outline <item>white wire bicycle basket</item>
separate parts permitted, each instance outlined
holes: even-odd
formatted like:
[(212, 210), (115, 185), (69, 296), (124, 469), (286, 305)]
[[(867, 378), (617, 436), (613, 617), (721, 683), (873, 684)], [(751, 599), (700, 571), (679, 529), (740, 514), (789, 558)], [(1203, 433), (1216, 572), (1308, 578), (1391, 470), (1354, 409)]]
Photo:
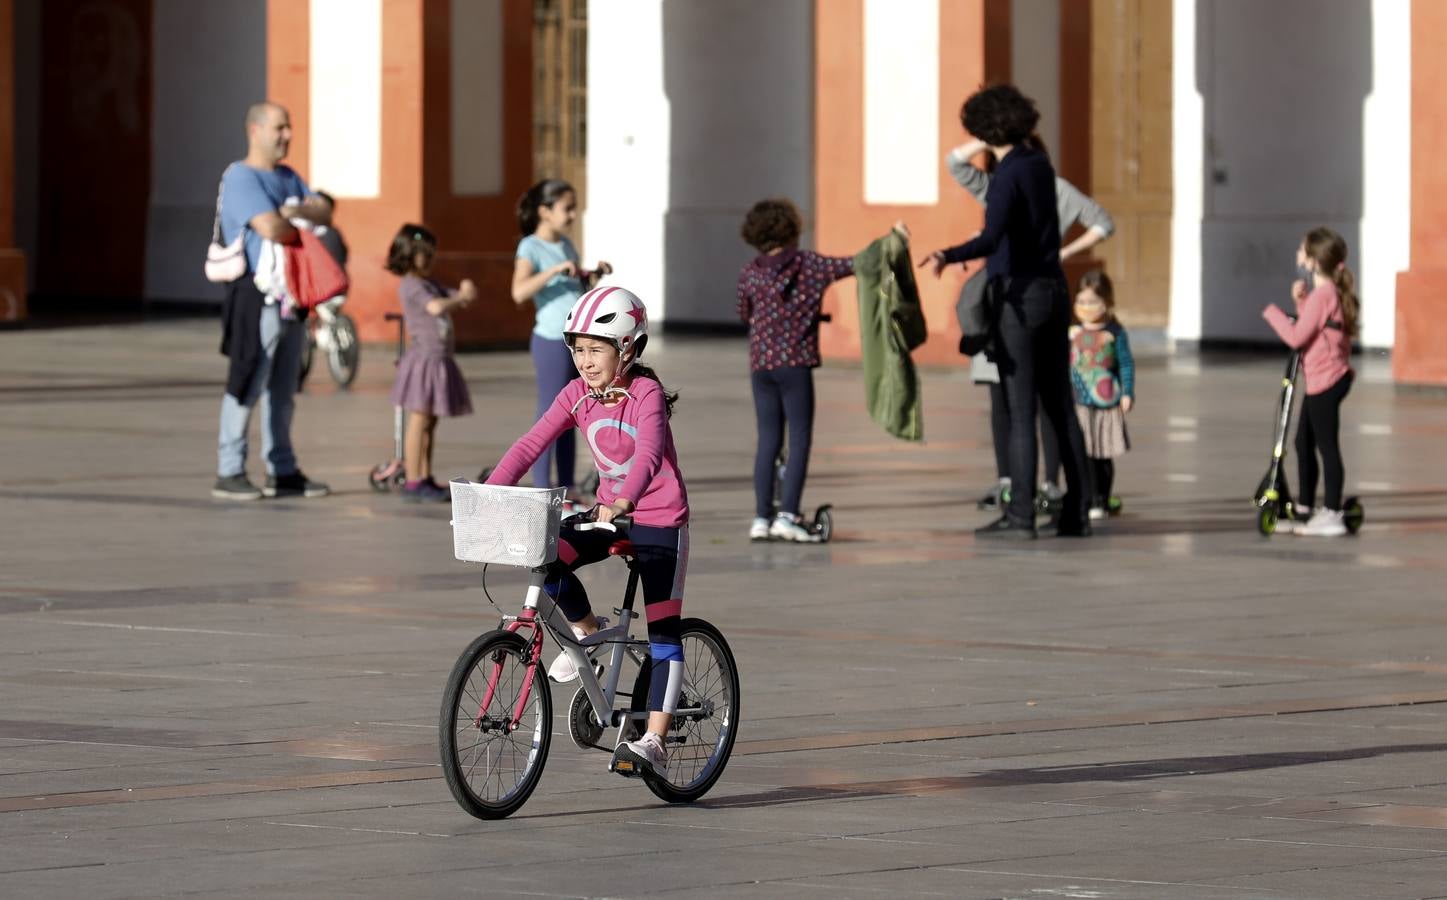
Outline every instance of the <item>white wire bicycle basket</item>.
[(535, 568), (556, 560), (565, 488), (529, 488), (481, 484), (462, 480), (450, 481), (453, 535), (455, 559), (465, 561)]

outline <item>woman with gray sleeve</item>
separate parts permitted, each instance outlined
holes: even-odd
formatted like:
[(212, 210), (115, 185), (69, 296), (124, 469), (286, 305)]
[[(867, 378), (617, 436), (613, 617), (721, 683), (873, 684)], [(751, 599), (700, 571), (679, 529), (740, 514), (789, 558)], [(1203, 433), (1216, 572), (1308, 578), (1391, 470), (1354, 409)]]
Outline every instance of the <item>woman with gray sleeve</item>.
[[(1062, 262), (1091, 248), (1109, 238), (1115, 231), (1114, 223), (1107, 210), (1059, 175), (1055, 178), (1056, 202), (1062, 238), (1077, 221), (1086, 230), (1072, 242), (1061, 247), (1060, 258)], [(1008, 460), (1009, 409), (1004, 400), (997, 369), (984, 352), (972, 358), (972, 380), (990, 385), (992, 434), (997, 466), (998, 481), (977, 504), (980, 509), (994, 512), (1002, 508), (1000, 497), (1003, 490), (1009, 487)], [(989, 148), (983, 141), (976, 140), (956, 146), (947, 156), (946, 160), (951, 176), (983, 205), (992, 175), (972, 164), (971, 160)], [(1059, 487), (1060, 459), (1058, 438), (1042, 415), (1041, 433), (1044, 462), (1044, 479), (1039, 489), (1041, 495), (1056, 503), (1063, 497)], [(1028, 142), (1043, 152), (1045, 147), (1036, 135)], [(986, 153), (987, 166), (994, 162), (994, 157)]]

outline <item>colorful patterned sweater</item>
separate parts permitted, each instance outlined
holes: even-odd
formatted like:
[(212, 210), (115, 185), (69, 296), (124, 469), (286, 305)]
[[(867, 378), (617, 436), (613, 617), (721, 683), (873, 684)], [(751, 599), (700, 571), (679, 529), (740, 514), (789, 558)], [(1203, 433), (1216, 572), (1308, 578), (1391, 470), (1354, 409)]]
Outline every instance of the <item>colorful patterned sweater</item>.
[(1071, 376), (1077, 404), (1097, 408), (1111, 408), (1119, 405), (1122, 397), (1134, 397), (1134, 362), (1127, 334), (1118, 321), (1113, 319), (1102, 327), (1093, 330), (1077, 324), (1070, 329), (1070, 344)]

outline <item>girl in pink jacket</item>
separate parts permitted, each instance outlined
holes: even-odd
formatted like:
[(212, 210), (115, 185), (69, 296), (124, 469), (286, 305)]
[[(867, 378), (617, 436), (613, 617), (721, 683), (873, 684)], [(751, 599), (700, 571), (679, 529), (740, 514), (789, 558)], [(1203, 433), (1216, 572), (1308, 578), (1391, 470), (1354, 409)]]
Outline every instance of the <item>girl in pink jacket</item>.
[[(1294, 323), (1278, 306), (1268, 305), (1262, 314), (1280, 338), (1293, 349), (1300, 351), (1306, 394), (1302, 404), (1295, 445), (1299, 468), (1299, 501), (1303, 509), (1312, 510), (1309, 520), (1295, 529), (1296, 534), (1333, 537), (1347, 534), (1342, 507), (1344, 468), (1338, 440), (1340, 408), (1353, 383), (1354, 373), (1349, 362), (1352, 338), (1357, 334), (1360, 307), (1352, 271), (1346, 267), (1347, 245), (1341, 236), (1324, 226), (1308, 233), (1297, 251), (1297, 268), (1311, 278), (1294, 281), (1291, 292), (1298, 313)], [(1320, 474), (1324, 474), (1324, 506), (1313, 508)]]
[[(634, 763), (614, 770), (631, 775), (645, 768), (662, 777), (668, 768), (665, 740), (678, 704), (684, 671), (680, 620), (688, 558), (688, 498), (668, 420), (677, 395), (665, 389), (652, 369), (637, 362), (648, 339), (645, 306), (634, 294), (620, 287), (598, 287), (581, 296), (563, 322), (564, 337), (580, 377), (567, 383), (534, 426), (511, 447), (487, 479), (488, 484), (513, 485), (564, 431), (577, 427), (590, 447), (599, 474), (596, 519), (605, 523), (625, 514), (634, 520), (628, 532), (639, 565), (649, 640), (651, 666), (647, 732), (638, 739), (620, 743), (614, 757)], [(579, 640), (607, 627), (607, 619), (593, 614), (585, 589), (574, 573), (580, 567), (606, 559), (615, 536), (605, 531), (578, 531), (565, 527), (559, 539), (558, 556), (544, 588), (566, 616)], [(549, 668), (549, 677), (558, 682), (574, 681), (579, 674), (570, 657), (561, 654)]]

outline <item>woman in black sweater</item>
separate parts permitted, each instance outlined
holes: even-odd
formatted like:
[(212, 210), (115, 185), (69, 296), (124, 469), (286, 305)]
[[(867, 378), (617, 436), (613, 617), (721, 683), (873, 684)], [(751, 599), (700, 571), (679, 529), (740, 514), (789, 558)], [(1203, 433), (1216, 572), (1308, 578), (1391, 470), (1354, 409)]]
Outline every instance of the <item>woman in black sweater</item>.
[(937, 278), (946, 265), (987, 256), (986, 271), (999, 318), (994, 351), (1010, 413), (1009, 459), (1012, 486), (1010, 503), (1000, 519), (976, 531), (982, 537), (1034, 539), (1034, 477), (1037, 465), (1036, 415), (1037, 407), (1061, 437), (1061, 455), (1067, 487), (1057, 533), (1063, 536), (1085, 536), (1091, 532), (1087, 516), (1089, 494), (1082, 437), (1073, 410), (1069, 373), (1070, 301), (1060, 263), (1060, 239), (1055, 190), (1055, 173), (1047, 156), (1025, 143), (1040, 119), (1033, 103), (1012, 85), (1001, 85), (980, 90), (966, 101), (960, 114), (965, 130), (987, 144), (998, 163), (987, 193), (984, 230), (970, 241), (929, 255), (920, 266), (931, 266)]

